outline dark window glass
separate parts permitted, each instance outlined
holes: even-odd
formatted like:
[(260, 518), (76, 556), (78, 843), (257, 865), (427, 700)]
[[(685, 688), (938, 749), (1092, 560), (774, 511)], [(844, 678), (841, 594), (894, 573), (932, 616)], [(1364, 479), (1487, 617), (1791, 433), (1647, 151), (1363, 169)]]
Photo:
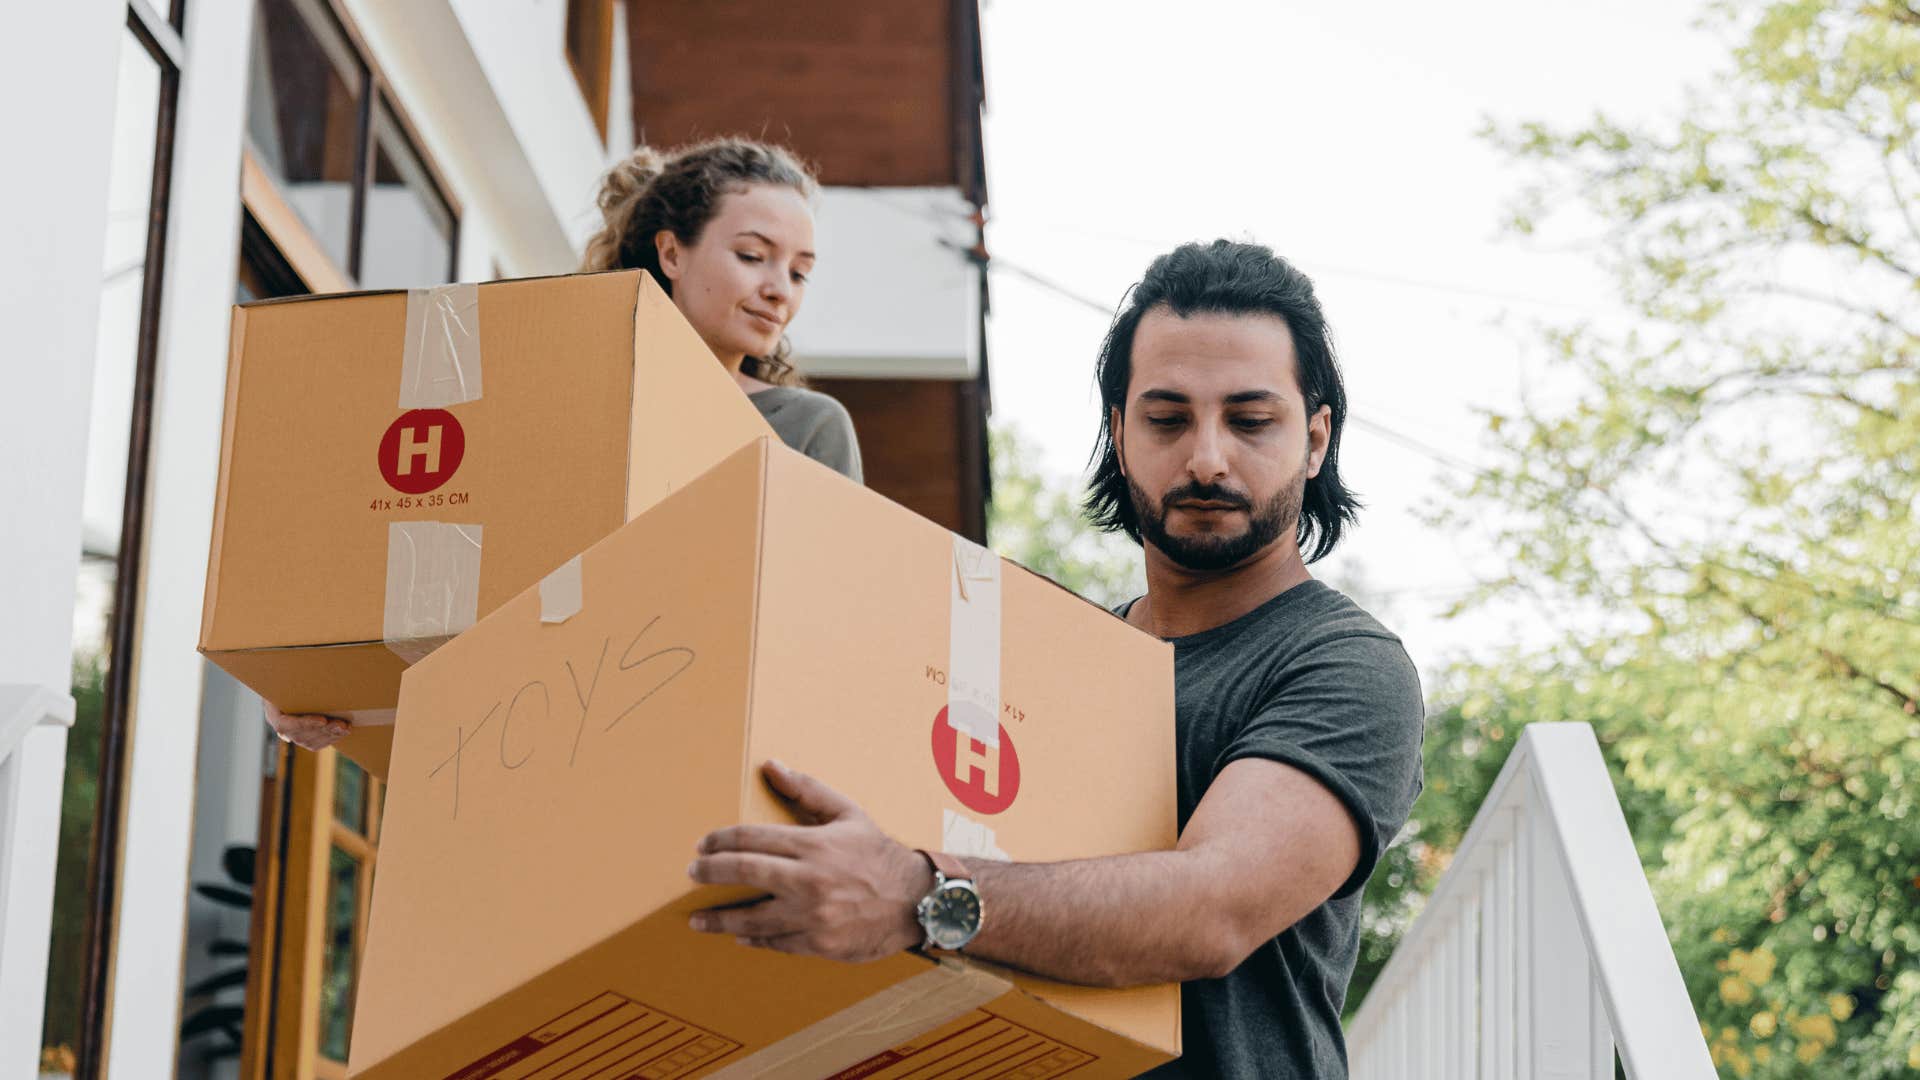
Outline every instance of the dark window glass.
[(256, 156), (315, 239), (343, 273), (347, 271), (352, 230), (354, 181), (359, 161), (361, 103), (365, 82), (363, 66), (320, 0), (258, 0), (249, 67), (247, 132)]
[(331, 848), (326, 899), (320, 1010), (319, 1054), (340, 1063), (347, 1061), (356, 975), (355, 964), (355, 943), (360, 894), (359, 879), (362, 865), (351, 855), (336, 846)]
[(336, 759), (334, 805), (335, 818), (342, 825), (356, 833), (366, 835), (368, 811), (367, 775), (362, 768), (343, 756)]
[(374, 181), (368, 193), (359, 280), (366, 288), (411, 288), (451, 281), (453, 242), (453, 215), (400, 125), (383, 103), (374, 111)]

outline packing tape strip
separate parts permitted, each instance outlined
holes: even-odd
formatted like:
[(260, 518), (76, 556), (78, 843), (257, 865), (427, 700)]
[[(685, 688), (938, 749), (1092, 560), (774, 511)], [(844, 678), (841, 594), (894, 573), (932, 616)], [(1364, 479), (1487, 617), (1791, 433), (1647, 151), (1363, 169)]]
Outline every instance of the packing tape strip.
[(582, 559), (578, 554), (541, 579), (539, 586), (541, 610), (540, 621), (544, 624), (555, 624), (564, 622), (579, 612), (583, 605)]
[(1011, 856), (997, 845), (997, 836), (992, 828), (955, 811), (943, 808), (942, 839), (941, 850), (952, 855), (989, 859), (997, 861), (1011, 861)]
[(399, 407), (403, 409), (438, 408), (479, 399), (482, 395), (482, 377), (478, 290), (474, 284), (452, 284), (408, 291), (406, 334), (403, 350)]
[(1007, 981), (963, 965), (943, 960), (935, 968), (900, 982), (708, 1076), (706, 1080), (745, 1080), (749, 1078), (780, 1078), (784, 1080), (812, 1080), (832, 1076), (962, 1016), (1001, 996), (1012, 987)]
[(954, 534), (950, 596), (950, 636), (947, 675), (949, 725), (987, 746), (998, 747), (1000, 700), (1001, 560), (994, 552)]
[(476, 621), (482, 548), (482, 526), (428, 521), (390, 522), (382, 638), (388, 647), (411, 665)]

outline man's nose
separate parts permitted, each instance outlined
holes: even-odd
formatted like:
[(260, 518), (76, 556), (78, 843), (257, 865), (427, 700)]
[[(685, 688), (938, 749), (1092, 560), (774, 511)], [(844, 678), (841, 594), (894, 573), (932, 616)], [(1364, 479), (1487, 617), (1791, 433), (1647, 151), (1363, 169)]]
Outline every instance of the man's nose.
[(1205, 484), (1217, 483), (1227, 475), (1226, 449), (1223, 438), (1211, 425), (1201, 425), (1196, 428), (1189, 454), (1187, 470), (1194, 481)]

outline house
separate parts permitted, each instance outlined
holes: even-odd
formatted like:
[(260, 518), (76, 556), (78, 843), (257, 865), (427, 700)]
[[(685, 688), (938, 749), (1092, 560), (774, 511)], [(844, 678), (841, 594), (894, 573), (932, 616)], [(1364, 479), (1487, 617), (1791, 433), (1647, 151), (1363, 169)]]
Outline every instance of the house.
[(789, 143), (820, 166), (820, 268), (794, 335), (800, 368), (848, 406), (864, 439), (868, 484), (953, 530), (983, 539), (987, 480), (981, 64), (976, 0), (881, 6), (838, 0), (795, 6), (760, 0), (415, 0), (96, 0), (27, 6), (0, 48), (12, 162), (0, 224), (11, 254), (0, 276), (8, 343), (0, 380), (0, 786), (0, 1075), (343, 1077), (357, 960), (378, 846), (380, 784), (331, 753), (296, 752), (269, 737), (255, 696), (195, 654), (218, 458), (231, 304), (240, 299), (569, 272), (596, 220), (590, 204), (598, 174), (642, 137), (657, 146), (733, 131)]

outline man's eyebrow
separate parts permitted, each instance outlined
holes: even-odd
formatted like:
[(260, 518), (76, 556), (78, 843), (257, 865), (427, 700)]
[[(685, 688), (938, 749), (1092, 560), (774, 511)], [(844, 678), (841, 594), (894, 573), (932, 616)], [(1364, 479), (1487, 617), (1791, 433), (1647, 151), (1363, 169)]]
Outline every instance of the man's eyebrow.
[[(742, 230), (736, 234), (736, 238), (741, 237), (750, 237), (758, 240), (772, 248), (780, 248), (779, 244), (769, 236), (756, 230)], [(808, 250), (796, 251), (796, 257), (802, 257), (812, 259), (816, 257), (815, 252)]]
[(1191, 400), (1187, 394), (1169, 389), (1156, 389), (1143, 390), (1138, 396), (1138, 400), (1161, 401), (1180, 404), (1188, 404)]
[[(1225, 396), (1224, 403), (1230, 405), (1276, 401), (1280, 399), (1280, 395), (1272, 390), (1262, 389), (1252, 389), (1234, 392)], [(1138, 396), (1139, 400), (1160, 401), (1181, 404), (1191, 404), (1191, 398), (1186, 393), (1174, 390), (1161, 388), (1153, 388), (1141, 392)]]
[(1257, 402), (1264, 402), (1278, 400), (1280, 395), (1271, 390), (1260, 389), (1235, 392), (1226, 396), (1225, 403), (1230, 405)]

